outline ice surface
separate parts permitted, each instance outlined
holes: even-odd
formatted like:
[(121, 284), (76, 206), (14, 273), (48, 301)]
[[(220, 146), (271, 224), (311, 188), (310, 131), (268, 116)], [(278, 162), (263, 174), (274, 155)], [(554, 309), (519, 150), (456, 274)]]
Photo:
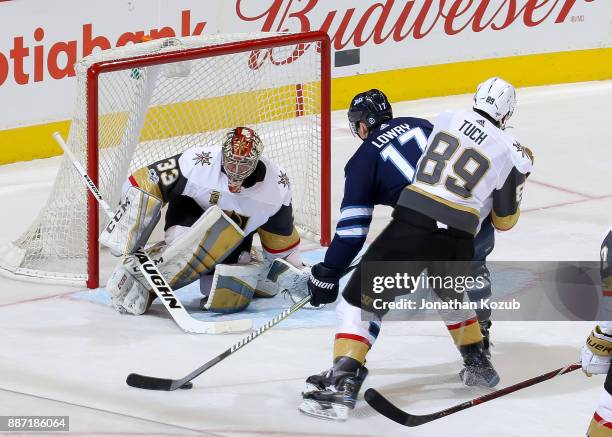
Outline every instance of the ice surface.
[[(579, 436), (585, 432), (603, 383), (603, 377), (586, 378), (578, 371), (412, 430), (400, 426), (375, 413), (362, 400), (347, 423), (331, 423), (299, 415), (297, 409), (304, 378), (331, 365), (333, 311), (301, 311), (197, 379), (193, 390), (172, 392), (149, 392), (127, 387), (125, 378), (130, 371), (172, 378), (182, 377), (240, 339), (241, 335), (195, 336), (182, 333), (159, 307), (148, 316), (134, 317), (115, 314), (103, 292), (85, 292), (76, 288), (31, 284), (0, 278), (0, 415), (26, 414), (71, 415), (71, 430), (85, 435), (96, 432), (114, 435), (293, 436), (527, 436)], [(611, 146), (612, 81), (519, 89), (518, 106), (512, 121), (514, 134), (536, 154), (535, 168), (525, 190), (523, 215), (515, 231), (497, 235), (497, 246), (490, 260), (597, 260), (602, 237), (612, 223)], [(369, 375), (364, 387), (376, 387), (402, 408), (419, 413), (431, 412), (479, 395), (487, 390), (461, 387), (457, 375), (461, 362), (442, 323), (435, 322), (387, 322), (368, 359)], [(505, 386), (577, 360), (578, 351), (592, 325), (588, 322), (496, 322), (493, 328), (493, 359)], [(9, 240), (25, 229), (49, 191), (59, 160), (55, 158), (0, 167), (0, 202), (5, 205), (0, 232), (0, 243)], [(334, 215), (342, 196), (343, 166), (359, 142), (349, 133), (344, 110), (333, 113), (332, 138)], [(394, 104), (394, 114), (432, 118), (443, 109), (467, 107), (472, 96), (463, 95)], [(290, 304), (279, 298), (252, 307), (250, 315), (259, 324)], [(390, 209), (376, 208), (370, 239), (385, 226)], [(197, 289), (180, 291), (190, 309), (197, 305)], [(311, 262), (321, 258), (321, 250), (306, 255)]]

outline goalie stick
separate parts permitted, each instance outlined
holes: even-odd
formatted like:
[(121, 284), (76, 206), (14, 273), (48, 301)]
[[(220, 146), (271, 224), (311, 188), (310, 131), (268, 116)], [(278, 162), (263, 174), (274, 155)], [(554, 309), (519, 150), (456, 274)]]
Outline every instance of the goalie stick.
[[(155, 264), (144, 250), (140, 248), (133, 254), (144, 277), (163, 304), (177, 325), (186, 332), (198, 334), (214, 334), (230, 332), (240, 332), (248, 330), (252, 327), (252, 320), (248, 319), (240, 320), (231, 320), (219, 322), (210, 322), (200, 321), (190, 316), (175, 295), (171, 287), (163, 276), (158, 270)], [(72, 153), (59, 133), (55, 132), (53, 137), (62, 149), (82, 178), (85, 185), (96, 199), (110, 220), (114, 220), (115, 214), (101, 195), (95, 184), (91, 179), (83, 167)]]
[(398, 408), (377, 391), (371, 387), (364, 393), (364, 398), (369, 405), (380, 414), (402, 425), (412, 427), (418, 426), (447, 416), (483, 403), (506, 395), (556, 377), (576, 370), (581, 368), (581, 364), (575, 363), (552, 371), (518, 383), (513, 385), (473, 399), (446, 409), (434, 413), (423, 415), (414, 415), (406, 412)]
[[(143, 389), (172, 391), (179, 388), (184, 389), (189, 389), (193, 386), (190, 381), (194, 379), (206, 371), (243, 347), (294, 313), (305, 305), (310, 301), (310, 294), (299, 301), (289, 308), (285, 310), (256, 330), (233, 345), (229, 348), (189, 374), (180, 379), (173, 379), (161, 378), (132, 373), (127, 376), (126, 383), (130, 386)], [(349, 267), (343, 272), (342, 276), (347, 274), (357, 267), (358, 263)]]

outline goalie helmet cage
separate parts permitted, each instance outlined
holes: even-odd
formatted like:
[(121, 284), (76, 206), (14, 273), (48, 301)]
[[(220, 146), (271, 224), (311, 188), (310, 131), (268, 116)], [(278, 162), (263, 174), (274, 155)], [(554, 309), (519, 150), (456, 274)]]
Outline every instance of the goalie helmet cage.
[[(303, 235), (319, 238), (322, 245), (329, 245), (331, 238), (330, 205), (330, 120), (331, 65), (330, 40), (326, 33), (317, 31), (301, 33), (218, 34), (209, 36), (165, 38), (102, 51), (84, 58), (75, 65), (77, 80), (77, 100), (68, 140), (68, 147), (84, 165), (103, 196), (111, 206), (118, 204), (122, 186), (129, 174), (154, 162), (171, 157), (193, 146), (219, 147), (227, 130), (240, 125), (252, 127), (260, 136), (264, 144), (264, 155), (285, 169), (291, 184), (295, 222)], [(99, 286), (99, 243), (100, 219), (105, 220), (94, 197), (83, 186), (67, 157), (64, 157), (47, 203), (29, 229), (16, 241), (0, 248), (0, 269), (16, 278), (82, 284), (94, 289)], [(279, 174), (279, 183), (286, 183), (286, 178)], [(150, 174), (151, 181), (156, 183), (155, 174)]]

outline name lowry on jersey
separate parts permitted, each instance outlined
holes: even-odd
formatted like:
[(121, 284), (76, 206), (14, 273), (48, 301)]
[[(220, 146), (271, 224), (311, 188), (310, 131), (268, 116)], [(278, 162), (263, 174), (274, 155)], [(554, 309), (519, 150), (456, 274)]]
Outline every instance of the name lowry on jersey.
[[(371, 144), (379, 148), (381, 148), (388, 143), (394, 139), (410, 130), (410, 124), (404, 123), (390, 129), (382, 134), (377, 136), (375, 140), (371, 140)], [(383, 124), (380, 128), (382, 131), (387, 125)]]

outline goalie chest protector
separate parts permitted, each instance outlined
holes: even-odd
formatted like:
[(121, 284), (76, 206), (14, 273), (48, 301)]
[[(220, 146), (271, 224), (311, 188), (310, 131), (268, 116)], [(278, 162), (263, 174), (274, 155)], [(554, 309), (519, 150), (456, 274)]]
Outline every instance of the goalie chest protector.
[(244, 230), (245, 234), (250, 234), (266, 223), (283, 205), (289, 205), (291, 201), (291, 195), (289, 179), (285, 171), (272, 162), (263, 157), (259, 160), (265, 167), (265, 174), (264, 179), (247, 188), (243, 187), (239, 193), (230, 193), (228, 185), (228, 178), (222, 170), (222, 155), (220, 149), (203, 147), (189, 149), (182, 154), (179, 159), (180, 172), (186, 179), (185, 186), (181, 194), (193, 198), (201, 208), (205, 210), (215, 204), (227, 213)]

